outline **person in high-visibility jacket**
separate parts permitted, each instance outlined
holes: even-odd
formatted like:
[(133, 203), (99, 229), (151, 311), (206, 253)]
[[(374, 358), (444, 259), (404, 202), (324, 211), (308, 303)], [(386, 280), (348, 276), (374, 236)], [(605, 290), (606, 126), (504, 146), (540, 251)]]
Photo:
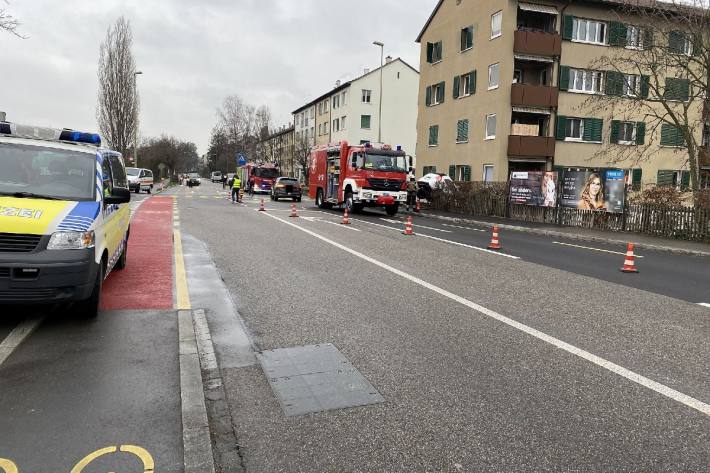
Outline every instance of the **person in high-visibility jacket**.
[(238, 176), (236, 174), (233, 179), (232, 186), (232, 201), (235, 202), (239, 202), (240, 200), (240, 194), (241, 182)]

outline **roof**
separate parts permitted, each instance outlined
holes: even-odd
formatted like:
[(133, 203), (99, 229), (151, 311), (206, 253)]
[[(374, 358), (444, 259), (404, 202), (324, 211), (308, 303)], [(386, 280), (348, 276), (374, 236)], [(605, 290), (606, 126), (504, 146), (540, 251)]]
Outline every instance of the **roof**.
[[(630, 6), (645, 9), (655, 8), (660, 9), (677, 10), (680, 5), (676, 3), (665, 2), (660, 0), (579, 0), (579, 3), (600, 3), (609, 4), (615, 6)], [(420, 43), (422, 37), (444, 2), (444, 0), (439, 0), (437, 4), (416, 39), (416, 43)], [(691, 5), (681, 5), (691, 11), (695, 8)], [(535, 3), (535, 0), (529, 0), (529, 3)], [(569, 3), (575, 3), (575, 0), (569, 0)]]
[(381, 68), (385, 68), (396, 62), (401, 62), (417, 74), (419, 74), (418, 70), (399, 57), (387, 63), (355, 78), (347, 81), (343, 83), (339, 86), (325, 93), (293, 111), (292, 114), (295, 114), (314, 105), (320, 101), (350, 86), (354, 82), (376, 72)]

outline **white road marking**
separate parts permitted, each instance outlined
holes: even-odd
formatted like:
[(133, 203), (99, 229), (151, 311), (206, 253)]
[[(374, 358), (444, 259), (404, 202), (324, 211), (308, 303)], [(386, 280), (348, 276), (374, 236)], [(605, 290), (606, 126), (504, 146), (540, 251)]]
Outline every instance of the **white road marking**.
[[(451, 231), (449, 230), (435, 228), (417, 224), (411, 224), (416, 227), (432, 230), (447, 233), (451, 233)], [(405, 223), (403, 221), (386, 219), (387, 218), (380, 218), (380, 220), (396, 224), (401, 224)]]
[(341, 228), (353, 231), (361, 232), (361, 230), (354, 228), (350, 225), (344, 225), (340, 223), (322, 219), (323, 218), (317, 217), (300, 216), (298, 217), (310, 222), (320, 222), (335, 225)]
[(2, 365), (6, 360), (35, 329), (40, 325), (44, 318), (44, 316), (39, 316), (26, 319), (15, 327), (12, 331), (0, 344), (0, 365)]
[(388, 265), (380, 261), (304, 228), (282, 219), (273, 215), (266, 214), (271, 218), (293, 227), (331, 245), (379, 267), (478, 312), (562, 350), (572, 354), (655, 392), (683, 404), (710, 417), (710, 405), (639, 374), (621, 366), (524, 324), (507, 317), (405, 272)]
[[(620, 255), (625, 256), (627, 252), (621, 252), (602, 249), (573, 244), (555, 241), (553, 241), (553, 244), (561, 245), (566, 246), (584, 249), (607, 253)], [(645, 256), (642, 256), (635, 254), (635, 258), (642, 258)]]
[(486, 232), (489, 230), (484, 229), (480, 229), (469, 227), (455, 225), (447, 224), (440, 224), (443, 226), (455, 228), (463, 229), (481, 232)]
[(710, 303), (698, 303), (698, 305), (700, 305), (704, 307), (710, 308)]

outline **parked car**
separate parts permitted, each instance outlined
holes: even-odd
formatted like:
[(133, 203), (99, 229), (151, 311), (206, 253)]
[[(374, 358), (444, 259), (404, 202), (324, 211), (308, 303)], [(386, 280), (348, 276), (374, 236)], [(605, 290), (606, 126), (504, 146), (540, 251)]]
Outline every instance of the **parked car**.
[(153, 174), (151, 170), (143, 168), (126, 167), (126, 172), (130, 190), (139, 193), (143, 190), (150, 194), (153, 188), (154, 182)]
[(446, 190), (454, 186), (454, 182), (447, 174), (439, 173), (428, 173), (420, 178), (417, 182), (418, 186), (417, 196), (421, 199), (431, 200), (431, 195), (432, 191), (437, 189)]
[(222, 180), (222, 175), (221, 171), (216, 171), (211, 173), (211, 182), (215, 183), (223, 181)]
[(201, 182), (201, 179), (198, 173), (189, 173), (187, 177), (188, 179), (188, 185), (191, 186), (199, 186)]
[(271, 190), (271, 200), (277, 201), (281, 198), (290, 198), (295, 202), (301, 202), (302, 198), (302, 189), (298, 180), (292, 177), (278, 177), (274, 183)]

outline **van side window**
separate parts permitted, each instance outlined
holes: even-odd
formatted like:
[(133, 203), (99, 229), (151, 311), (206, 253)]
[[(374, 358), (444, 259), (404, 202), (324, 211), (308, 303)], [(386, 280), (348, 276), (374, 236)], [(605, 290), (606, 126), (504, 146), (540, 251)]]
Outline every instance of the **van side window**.
[(141, 170), (139, 175), (139, 179), (140, 178), (146, 177), (146, 172), (145, 170)]
[(154, 177), (153, 176), (153, 174), (151, 170), (145, 170), (145, 177), (150, 178)]
[(125, 169), (123, 163), (121, 159), (118, 155), (109, 155), (109, 161), (113, 178), (113, 186), (121, 188), (128, 188), (127, 179)]
[(103, 194), (104, 198), (110, 196), (113, 187), (112, 180), (111, 170), (109, 162), (109, 157), (106, 155), (103, 156), (102, 167)]

